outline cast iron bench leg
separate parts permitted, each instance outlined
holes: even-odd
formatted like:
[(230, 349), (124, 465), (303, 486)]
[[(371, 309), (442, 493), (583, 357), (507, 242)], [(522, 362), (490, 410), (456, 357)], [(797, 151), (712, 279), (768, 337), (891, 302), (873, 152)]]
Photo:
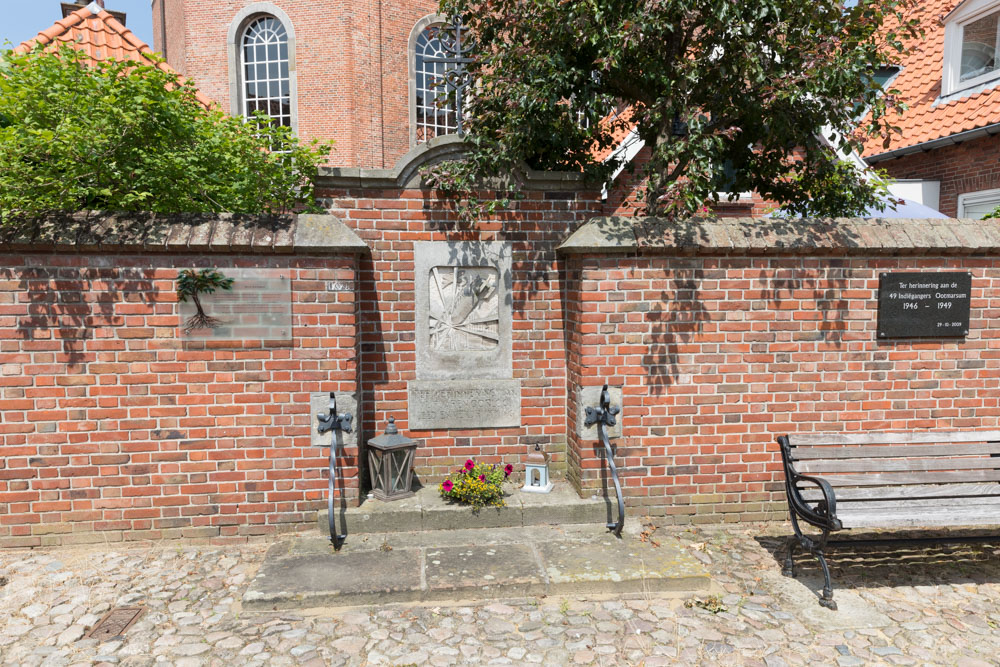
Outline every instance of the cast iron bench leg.
[(821, 597), (819, 601), (820, 605), (832, 610), (837, 610), (837, 604), (833, 599), (832, 584), (829, 569), (822, 549), (818, 549), (813, 552), (818, 559), (824, 573), (825, 585)]
[(788, 537), (786, 551), (786, 557), (784, 561), (784, 565), (781, 573), (785, 576), (794, 578), (795, 576), (793, 556), (795, 548), (799, 545), (799, 540), (795, 535)]

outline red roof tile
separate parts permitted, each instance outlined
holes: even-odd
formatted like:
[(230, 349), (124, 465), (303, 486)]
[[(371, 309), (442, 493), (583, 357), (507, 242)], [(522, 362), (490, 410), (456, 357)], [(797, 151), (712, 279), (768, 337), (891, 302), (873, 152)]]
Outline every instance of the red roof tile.
[(892, 123), (901, 129), (902, 135), (894, 135), (888, 148), (884, 147), (881, 140), (873, 138), (866, 142), (864, 155), (868, 157), (931, 141), (1000, 122), (1000, 82), (993, 88), (944, 103), (936, 103), (941, 93), (945, 28), (942, 19), (961, 3), (957, 0), (923, 0), (921, 18), (926, 35), (921, 44), (901, 62), (902, 70), (889, 87), (900, 90), (900, 98), (910, 106), (901, 116), (892, 118)]
[[(150, 47), (103, 8), (96, 16), (88, 5), (55, 22), (53, 26), (40, 32), (32, 39), (25, 41), (14, 50), (24, 53), (39, 44), (45, 45), (61, 43), (83, 52), (96, 60), (129, 60), (155, 66), (165, 72), (175, 72), (166, 62), (154, 60), (148, 57), (154, 53)], [(201, 93), (196, 91), (197, 100), (207, 108), (215, 104)]]

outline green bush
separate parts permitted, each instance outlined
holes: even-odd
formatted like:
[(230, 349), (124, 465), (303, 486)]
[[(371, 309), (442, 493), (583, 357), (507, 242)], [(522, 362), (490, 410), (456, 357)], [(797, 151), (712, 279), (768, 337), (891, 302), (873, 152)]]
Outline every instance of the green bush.
[(264, 117), (248, 119), (228, 116), (215, 107), (208, 109), (198, 100), (194, 85), (153, 65), (134, 62), (98, 61), (65, 45), (56, 51), (0, 52), (0, 222), (9, 225), (23, 219), (51, 213), (83, 210), (177, 212), (283, 213), (313, 206), (316, 170), (330, 152), (330, 144), (301, 144), (288, 128), (276, 126)]

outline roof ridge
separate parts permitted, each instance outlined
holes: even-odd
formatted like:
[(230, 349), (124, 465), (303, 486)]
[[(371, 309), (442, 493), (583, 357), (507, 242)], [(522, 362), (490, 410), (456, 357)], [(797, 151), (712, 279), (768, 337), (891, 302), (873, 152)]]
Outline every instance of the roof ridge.
[[(105, 9), (101, 9), (97, 15), (101, 18), (105, 25), (124, 39), (141, 52), (146, 53), (154, 53), (147, 43), (143, 41)], [(97, 5), (93, 1), (90, 5)]]
[[(176, 75), (182, 84), (187, 80), (156, 54), (151, 47), (95, 1), (86, 6), (72, 12), (64, 18), (58, 20), (49, 28), (38, 33), (35, 38), (25, 41), (14, 50), (19, 53), (27, 52), (36, 45), (55, 45), (60, 41), (96, 60), (130, 60), (139, 64), (156, 67), (162, 71)], [(198, 102), (207, 109), (216, 106), (214, 102), (196, 89), (195, 96)], [(73, 38), (70, 31), (77, 27), (81, 33), (80, 38)], [(101, 48), (107, 52), (101, 54)]]
[(54, 42), (59, 35), (68, 32), (70, 29), (83, 23), (89, 18), (88, 14), (92, 15), (89, 11), (88, 7), (84, 7), (76, 10), (67, 16), (56, 21), (50, 28), (38, 32), (34, 37), (24, 41), (15, 49), (15, 52), (24, 52), (29, 50), (37, 44), (45, 45)]

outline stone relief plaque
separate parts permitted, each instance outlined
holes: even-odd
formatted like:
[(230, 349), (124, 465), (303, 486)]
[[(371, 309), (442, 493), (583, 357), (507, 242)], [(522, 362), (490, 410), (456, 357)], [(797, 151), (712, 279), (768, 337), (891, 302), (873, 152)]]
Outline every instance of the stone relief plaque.
[(431, 270), (429, 290), (429, 340), (432, 350), (489, 350), (499, 346), (499, 326), (498, 271), (491, 267), (460, 267), (438, 266)]
[(499, 379), (512, 377), (511, 328), (512, 324), (511, 269), (510, 244), (501, 242), (416, 242), (414, 246), (416, 376), (418, 380)]
[(521, 423), (521, 382), (512, 378), (512, 335), (511, 244), (499, 242), (416, 242), (414, 246), (414, 269), (416, 340), (416, 380), (408, 382), (408, 406), (409, 428), (414, 430), (518, 427)]
[(188, 330), (186, 325), (198, 312), (193, 300), (179, 303), (179, 313), (181, 337), (185, 340), (292, 340), (291, 284), (287, 270), (273, 269), (220, 268), (221, 273), (234, 280), (231, 290), (217, 290), (213, 293), (199, 295), (199, 300), (206, 316), (211, 321), (212, 325)]

